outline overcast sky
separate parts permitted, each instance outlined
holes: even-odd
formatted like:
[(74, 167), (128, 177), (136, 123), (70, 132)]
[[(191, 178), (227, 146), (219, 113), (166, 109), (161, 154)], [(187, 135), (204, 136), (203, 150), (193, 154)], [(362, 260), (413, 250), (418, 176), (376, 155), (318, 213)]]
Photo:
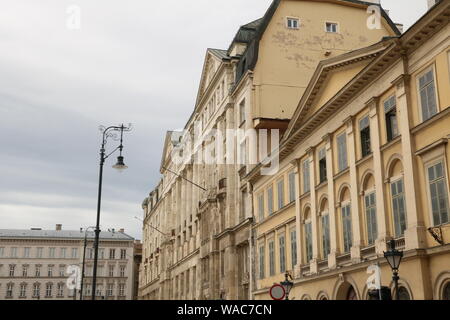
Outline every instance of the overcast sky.
[[(135, 0), (129, 1), (107, 0), (0, 0), (0, 228), (22, 228), (39, 227), (53, 229), (55, 224), (62, 223), (64, 229), (77, 229), (95, 224), (98, 178), (98, 154), (101, 138), (98, 126), (133, 122), (134, 130), (125, 136), (124, 157), (129, 169), (123, 173), (116, 173), (112, 168), (115, 158), (109, 159), (105, 167), (102, 228), (125, 228), (127, 233), (141, 239), (141, 222), (132, 217), (142, 217), (141, 202), (158, 181), (163, 140), (166, 131), (183, 127), (193, 109), (206, 48), (227, 48), (239, 26), (261, 17), (272, 0), (213, 0), (173, 1)], [(426, 11), (426, 0), (383, 0), (382, 5), (389, 10), (394, 22), (403, 22), (407, 28)], [(81, 29), (73, 30), (67, 27), (67, 21), (72, 12), (65, 12), (72, 4), (81, 8)]]

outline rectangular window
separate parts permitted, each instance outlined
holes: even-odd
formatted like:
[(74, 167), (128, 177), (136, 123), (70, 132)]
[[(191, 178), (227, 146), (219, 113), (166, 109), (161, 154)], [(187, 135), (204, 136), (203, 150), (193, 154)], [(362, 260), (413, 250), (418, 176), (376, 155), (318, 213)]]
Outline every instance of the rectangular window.
[(9, 274), (10, 277), (14, 277), (15, 275), (15, 265), (10, 265)]
[(113, 295), (113, 287), (114, 285), (110, 283), (111, 284), (107, 284), (107, 291), (106, 293), (108, 297), (114, 296)]
[(361, 148), (362, 156), (363, 158), (367, 156), (371, 153), (371, 147), (370, 126), (370, 121), (369, 116), (367, 116), (360, 120), (360, 130)]
[(27, 277), (28, 273), (28, 266), (23, 266), (22, 272), (22, 276), (25, 277)]
[(55, 254), (56, 248), (49, 248), (49, 258), (55, 258)]
[(24, 298), (26, 295), (26, 289), (27, 285), (25, 284), (21, 284), (20, 286), (20, 290), (19, 297)]
[(109, 277), (114, 277), (114, 265), (110, 265), (109, 268)]
[(34, 284), (33, 287), (33, 297), (39, 297), (40, 295), (40, 285), (38, 284)]
[(125, 295), (125, 284), (119, 284), (119, 296), (122, 297)]
[(391, 141), (399, 135), (397, 116), (396, 103), (396, 98), (397, 97), (393, 96), (384, 102), (385, 122), (386, 122), (387, 138), (388, 142)]
[(434, 71), (432, 68), (418, 78), (418, 82), (420, 101), (422, 112), (422, 121), (426, 121), (432, 117), (437, 113), (437, 105), (436, 88), (434, 78)]
[(286, 259), (285, 240), (285, 236), (283, 235), (282, 234), (279, 238), (279, 242), (280, 266), (280, 273), (284, 273), (286, 270)]
[(308, 264), (313, 258), (313, 252), (312, 233), (312, 226), (311, 222), (305, 224), (305, 241), (306, 253), (306, 257)]
[(305, 160), (302, 165), (303, 177), (303, 192), (306, 193), (310, 191), (310, 165), (309, 160)]
[(290, 234), (291, 246), (291, 254), (292, 270), (294, 270), (296, 265), (297, 265), (297, 235), (296, 230), (292, 230)]
[(16, 247), (11, 247), (10, 250), (10, 257), (12, 258), (16, 258), (18, 257), (17, 252), (18, 252), (18, 248)]
[(127, 259), (126, 250), (127, 249), (121, 249), (121, 260), (125, 260)]
[(72, 248), (71, 253), (71, 257), (74, 259), (78, 258), (78, 249), (76, 248)]
[(111, 260), (115, 259), (115, 249), (110, 249), (109, 252), (109, 259), (113, 259)]
[(240, 212), (239, 210), (240, 217), (239, 215), (240, 221), (243, 221), (245, 219), (246, 215), (246, 203), (247, 195), (246, 191), (243, 191), (239, 194), (241, 194), (240, 201)]
[(44, 248), (41, 247), (37, 248), (36, 253), (36, 258), (42, 258), (43, 256), (43, 249)]
[(60, 297), (64, 297), (64, 284), (62, 283), (58, 283), (57, 286), (57, 296)]
[(260, 279), (264, 279), (265, 277), (265, 247), (266, 246), (262, 245), (259, 248), (259, 277)]
[(0, 247), (0, 258), (3, 257), (4, 257), (4, 252), (5, 248), (4, 247)]
[(46, 297), (50, 297), (52, 296), (52, 292), (53, 284), (49, 283), (50, 284), (46, 284)]
[(326, 152), (325, 148), (322, 148), (319, 152), (319, 171), (320, 183), (327, 181), (327, 169)]
[(267, 192), (268, 196), (268, 211), (269, 215), (272, 215), (274, 211), (273, 206), (273, 187), (271, 186), (268, 190)]
[(368, 245), (372, 245), (374, 244), (377, 237), (377, 228), (376, 205), (376, 196), (375, 192), (373, 192), (365, 196), (366, 221), (367, 225), (367, 229)]
[(262, 192), (258, 197), (258, 205), (259, 221), (263, 221), (264, 219), (264, 195)]
[(321, 216), (322, 232), (322, 248), (323, 258), (326, 259), (330, 253), (331, 244), (330, 239), (330, 231), (329, 216), (328, 214)]
[(277, 185), (278, 197), (278, 209), (281, 210), (284, 206), (284, 179), (282, 180), (280, 180)]
[(343, 133), (337, 137), (338, 157), (338, 168), (339, 172), (341, 172), (348, 168), (347, 149), (347, 133)]
[(12, 283), (8, 283), (6, 287), (6, 297), (8, 298), (12, 298), (13, 296), (13, 285)]
[(299, 29), (300, 22), (298, 18), (287, 18), (287, 28), (290, 29)]
[(25, 247), (24, 250), (24, 258), (30, 258), (30, 256), (31, 248), (27, 247)]
[(66, 258), (66, 248), (61, 248), (60, 251), (60, 257), (64, 259)]
[(448, 195), (447, 184), (443, 162), (440, 162), (428, 168), (428, 175), (430, 192), (432, 211), (433, 218), (433, 222), (434, 226), (438, 226), (449, 222), (449, 212)]
[(349, 253), (352, 246), (352, 228), (351, 213), (351, 209), (350, 204), (347, 205), (343, 207), (342, 208), (342, 213), (343, 235), (343, 248), (345, 253)]
[(36, 277), (40, 277), (40, 273), (41, 267), (40, 266), (36, 266), (35, 269), (35, 275)]
[(125, 266), (120, 266), (120, 277), (125, 277)]
[(275, 258), (274, 245), (274, 241), (272, 240), (270, 241), (269, 242), (269, 268), (270, 276), (274, 276), (275, 274)]
[(296, 198), (295, 180), (295, 172), (291, 172), (289, 175), (289, 203), (291, 203), (295, 202)]
[(406, 217), (404, 187), (403, 178), (391, 184), (392, 199), (393, 205), (393, 216), (394, 220), (395, 236), (399, 237), (403, 236), (406, 229)]
[(53, 275), (53, 267), (52, 266), (48, 266), (48, 277), (52, 277)]
[(241, 126), (246, 120), (246, 115), (245, 111), (246, 103), (245, 98), (239, 105), (239, 119)]
[(327, 22), (326, 23), (326, 32), (331, 33), (337, 33), (338, 31), (338, 25), (337, 23)]
[(244, 165), (246, 165), (246, 141), (245, 139), (240, 143), (239, 154), (239, 164)]

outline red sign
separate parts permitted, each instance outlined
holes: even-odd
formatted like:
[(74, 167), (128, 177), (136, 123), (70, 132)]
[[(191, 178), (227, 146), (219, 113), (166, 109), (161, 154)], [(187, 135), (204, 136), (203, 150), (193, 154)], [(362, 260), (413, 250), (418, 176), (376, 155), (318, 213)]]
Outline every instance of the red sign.
[(275, 284), (270, 288), (269, 293), (272, 299), (275, 300), (282, 300), (285, 298), (286, 294), (285, 290), (281, 285), (277, 284)]

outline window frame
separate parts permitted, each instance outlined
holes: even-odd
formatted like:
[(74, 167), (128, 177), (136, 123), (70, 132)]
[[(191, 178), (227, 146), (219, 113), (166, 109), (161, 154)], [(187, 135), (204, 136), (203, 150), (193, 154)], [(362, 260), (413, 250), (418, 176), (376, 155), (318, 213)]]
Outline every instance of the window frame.
[[(389, 189), (391, 201), (392, 215), (393, 229), (393, 233), (396, 238), (404, 237), (405, 236), (405, 232), (408, 227), (407, 217), (406, 198), (405, 189), (404, 176), (402, 175), (400, 176), (391, 178), (389, 184)], [(401, 196), (403, 199), (404, 212), (405, 226), (405, 230), (403, 230), (402, 234), (398, 234), (397, 232), (397, 228), (396, 217), (394, 201), (395, 199), (399, 199)], [(393, 185), (395, 185), (399, 183), (401, 180), (402, 182), (403, 189), (401, 193), (402, 197), (398, 191), (395, 197), (392, 189)], [(400, 223), (399, 227), (401, 230), (401, 222), (399, 221)]]
[[(363, 116), (359, 119), (358, 124), (361, 153), (361, 158), (365, 158), (369, 156), (373, 153), (372, 146), (371, 128), (370, 121), (370, 115), (366, 114), (368, 115)], [(368, 141), (369, 143), (368, 150), (364, 149), (368, 146), (365, 146), (366, 142), (365, 139), (363, 144), (363, 130), (365, 134), (366, 129), (367, 130), (368, 136)], [(366, 119), (367, 119), (368, 123), (368, 125), (364, 127), (362, 127), (361, 122)]]
[[(437, 84), (436, 70), (435, 63), (434, 63), (426, 67), (425, 67), (425, 68), (417, 74), (416, 79), (416, 88), (417, 100), (417, 104), (419, 108), (419, 115), (420, 123), (422, 123), (429, 120), (434, 117), (434, 116), (440, 112), (439, 98), (438, 87), (437, 88), (438, 82)], [(425, 74), (429, 72), (429, 71), (433, 71), (433, 80), (435, 88), (434, 92), (436, 104), (436, 113), (428, 119), (424, 120), (423, 115), (423, 109), (421, 96), (420, 91), (421, 91), (420, 84), (420, 78), (424, 76)]]
[[(286, 28), (290, 30), (299, 30), (301, 25), (301, 21), (299, 17), (287, 16), (286, 19)], [(297, 27), (295, 27), (289, 26), (289, 22), (290, 20), (292, 21), (296, 21), (297, 25)]]
[[(326, 33), (336, 34), (340, 34), (340, 23), (335, 21), (327, 21), (329, 20), (325, 21), (324, 25), (324, 29)], [(328, 31), (327, 25), (329, 24), (336, 25), (336, 30), (335, 32), (331, 31)]]
[[(433, 160), (426, 163), (424, 167), (425, 169), (425, 173), (427, 181), (427, 194), (429, 210), (430, 225), (436, 227), (449, 224), (450, 222), (450, 198), (448, 195), (450, 189), (449, 186), (449, 182), (447, 168), (446, 163), (447, 163), (445, 156)], [(444, 184), (447, 189), (447, 215), (448, 221), (444, 223), (441, 222), (439, 225), (436, 225), (434, 220), (433, 209), (430, 186), (431, 183), (429, 175), (429, 169), (435, 166), (440, 163), (442, 164), (443, 172), (443, 179), (445, 179), (445, 184)]]

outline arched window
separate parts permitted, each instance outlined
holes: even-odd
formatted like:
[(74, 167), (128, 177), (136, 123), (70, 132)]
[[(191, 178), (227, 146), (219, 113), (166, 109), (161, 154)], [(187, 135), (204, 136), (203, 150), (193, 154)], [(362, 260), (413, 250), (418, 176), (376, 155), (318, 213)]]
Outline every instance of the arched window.
[(396, 160), (391, 166), (389, 172), (391, 178), (390, 184), (390, 188), (392, 200), (392, 216), (394, 228), (394, 234), (396, 238), (402, 237), (406, 229), (407, 224), (405, 196), (404, 185), (404, 181), (402, 171), (402, 165), (400, 161)]
[(313, 245), (312, 241), (313, 237), (312, 232), (312, 228), (311, 211), (309, 207), (305, 209), (305, 213), (304, 218), (305, 218), (304, 223), (304, 234), (306, 259), (306, 263), (309, 263), (313, 258)]
[(357, 297), (356, 292), (352, 286), (350, 286), (349, 290), (348, 288), (347, 299), (345, 300), (357, 300)]
[(409, 294), (408, 290), (404, 287), (399, 287), (399, 300), (411, 300), (410, 294)]
[(350, 192), (348, 188), (346, 188), (340, 193), (341, 209), (341, 213), (342, 235), (342, 249), (344, 253), (349, 253), (352, 246), (353, 237), (352, 230), (351, 207), (350, 196)]
[(324, 199), (321, 204), (320, 208), (321, 216), (320, 220), (321, 226), (322, 251), (323, 259), (327, 259), (327, 258), (330, 253), (330, 249), (331, 245), (330, 240), (330, 226), (328, 208), (328, 203), (327, 199)]
[(365, 179), (363, 186), (364, 190), (364, 202), (365, 214), (367, 237), (367, 245), (373, 245), (378, 235), (377, 225), (376, 208), (376, 199), (375, 186), (374, 179), (372, 175), (368, 175)]
[(450, 300), (450, 282), (447, 282), (445, 286), (444, 285), (443, 296), (443, 300)]

